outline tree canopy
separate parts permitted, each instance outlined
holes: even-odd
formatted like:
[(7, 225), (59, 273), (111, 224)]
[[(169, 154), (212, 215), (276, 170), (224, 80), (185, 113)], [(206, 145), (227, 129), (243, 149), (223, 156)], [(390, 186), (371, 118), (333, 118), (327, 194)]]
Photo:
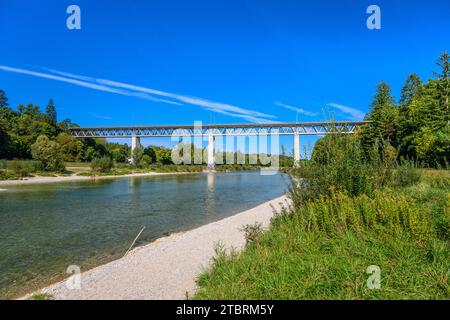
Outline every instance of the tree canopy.
[(425, 83), (414, 73), (408, 76), (402, 89), (399, 104), (397, 105), (388, 84), (382, 81), (378, 86), (369, 112), (366, 119), (372, 122), (364, 127), (360, 135), (363, 146), (367, 153), (376, 145), (380, 146), (387, 143), (397, 150), (398, 158), (406, 158), (416, 160), (427, 166), (446, 166), (450, 158), (450, 123), (449, 116), (450, 78), (450, 57), (445, 51), (436, 62), (439, 70), (433, 72), (434, 77)]

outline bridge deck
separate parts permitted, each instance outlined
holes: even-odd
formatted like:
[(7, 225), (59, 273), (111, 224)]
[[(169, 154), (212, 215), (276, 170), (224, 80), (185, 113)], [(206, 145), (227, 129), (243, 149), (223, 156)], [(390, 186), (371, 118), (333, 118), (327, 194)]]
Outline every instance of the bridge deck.
[(344, 121), (342, 122), (320, 122), (298, 123), (274, 123), (252, 124), (233, 124), (211, 125), (175, 125), (153, 126), (124, 126), (102, 127), (72, 127), (70, 130), (73, 136), (81, 138), (95, 137), (104, 138), (114, 138), (138, 136), (143, 137), (159, 137), (182, 136), (203, 136), (207, 135), (226, 136), (244, 136), (267, 135), (291, 135), (295, 134), (306, 135), (321, 135), (339, 133), (354, 133), (368, 121)]

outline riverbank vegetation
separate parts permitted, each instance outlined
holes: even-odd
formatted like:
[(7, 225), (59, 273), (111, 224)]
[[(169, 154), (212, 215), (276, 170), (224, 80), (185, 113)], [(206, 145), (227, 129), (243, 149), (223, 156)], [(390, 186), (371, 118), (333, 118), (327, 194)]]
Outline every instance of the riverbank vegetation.
[[(0, 180), (12, 180), (35, 176), (57, 176), (74, 174), (87, 175), (119, 175), (148, 172), (200, 172), (206, 169), (207, 149), (191, 145), (191, 164), (177, 165), (172, 162), (172, 149), (161, 146), (138, 146), (131, 155), (131, 148), (126, 144), (112, 143), (102, 139), (87, 138), (77, 139), (70, 134), (69, 128), (78, 126), (69, 119), (58, 121), (57, 112), (54, 101), (50, 99), (44, 111), (38, 106), (31, 103), (10, 108), (5, 91), (0, 90), (0, 160)], [(259, 162), (255, 164), (250, 164), (251, 155), (238, 152), (216, 152), (216, 159), (218, 163), (242, 163), (238, 165), (226, 164), (217, 166), (217, 171), (237, 171), (258, 169), (264, 165)], [(292, 166), (293, 160), (291, 156), (286, 155), (283, 147), (283, 151), (279, 158), (280, 166), (285, 167)], [(180, 155), (183, 156), (183, 145), (179, 144)]]
[[(242, 253), (219, 250), (212, 268), (199, 278), (199, 290), (194, 298), (199, 299), (445, 299), (449, 297), (450, 211), (449, 200), (450, 176), (447, 170), (425, 170), (406, 164), (388, 169), (380, 164), (368, 171), (358, 171), (353, 175), (354, 165), (345, 163), (354, 161), (351, 152), (336, 162), (324, 165), (312, 160), (306, 168), (300, 168), (291, 173), (293, 185), (289, 194), (292, 201), (291, 206), (276, 214), (268, 231), (253, 237)], [(381, 286), (378, 290), (367, 287), (367, 281), (371, 275), (366, 273), (369, 267), (374, 265), (381, 269)], [(337, 137), (333, 139), (347, 141), (352, 138)], [(321, 175), (329, 171), (325, 178)]]
[(355, 136), (330, 135), (320, 140), (313, 150), (311, 160), (302, 163), (300, 167), (289, 171), (292, 182), (289, 193), (290, 205), (275, 214), (268, 231), (255, 233), (243, 251), (227, 250), (219, 246), (212, 268), (198, 278), (199, 288), (193, 299), (448, 299), (450, 293), (449, 278), (450, 233), (450, 174), (448, 168), (450, 142), (449, 125), (450, 70), (449, 55), (443, 54), (437, 63), (441, 69), (432, 80), (422, 85), (416, 76), (410, 76), (402, 91), (401, 103), (396, 105), (387, 84), (383, 82), (379, 85), (368, 119), (373, 121)]

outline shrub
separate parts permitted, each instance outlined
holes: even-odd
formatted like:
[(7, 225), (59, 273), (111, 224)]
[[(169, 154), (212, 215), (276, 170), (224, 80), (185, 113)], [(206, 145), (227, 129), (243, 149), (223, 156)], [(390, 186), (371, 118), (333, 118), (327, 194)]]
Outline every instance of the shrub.
[(12, 180), (20, 178), (20, 176), (19, 176), (10, 170), (0, 169), (0, 180)]
[(42, 135), (37, 138), (35, 143), (31, 147), (33, 159), (40, 160), (42, 163), (45, 170), (50, 171), (60, 171), (60, 172), (65, 170), (65, 165), (61, 153), (60, 146), (57, 142), (51, 141), (46, 135)]
[(374, 151), (374, 155), (372, 160), (367, 160), (360, 142), (356, 137), (345, 135), (331, 135), (322, 139), (313, 152), (311, 161), (302, 162), (300, 167), (290, 171), (290, 174), (292, 182), (289, 194), (293, 202), (294, 207), (299, 207), (304, 201), (316, 199), (322, 195), (328, 195), (332, 191), (340, 191), (352, 196), (363, 194), (373, 195), (374, 192), (378, 185), (383, 185), (388, 177), (389, 172), (383, 165), (378, 155), (378, 151)]
[(360, 195), (356, 197), (351, 197), (344, 193), (340, 192), (333, 193), (329, 196), (322, 196), (314, 201), (306, 201), (299, 209), (295, 210), (293, 214), (287, 215), (287, 219), (294, 219), (297, 227), (303, 230), (322, 232), (332, 235), (338, 233), (344, 233), (348, 231), (352, 231), (358, 233), (364, 232), (368, 230), (395, 235), (406, 232), (414, 239), (420, 241), (425, 241), (431, 238), (432, 228), (430, 220), (426, 208), (407, 197), (401, 194), (396, 194), (391, 191), (376, 191), (373, 198), (370, 198), (366, 195)]
[(145, 153), (142, 157), (141, 161), (141, 165), (139, 166), (144, 167), (150, 165), (152, 162), (152, 160), (150, 156), (146, 154)]
[(136, 146), (132, 152), (132, 164), (137, 167), (139, 167), (142, 165), (142, 161), (144, 154), (143, 148), (140, 146)]
[(263, 232), (262, 224), (257, 222), (253, 224), (248, 224), (243, 227), (242, 230), (244, 232), (244, 236), (246, 240), (247, 244), (256, 242), (257, 240)]
[(306, 201), (316, 199), (321, 196), (329, 195), (333, 192), (342, 192), (350, 196), (356, 196), (364, 194), (373, 197), (376, 190), (386, 187), (403, 187), (415, 184), (421, 180), (422, 176), (421, 172), (413, 161), (402, 160), (399, 165), (395, 163), (396, 151), (389, 143), (374, 146), (368, 153), (364, 151), (358, 136), (331, 135), (320, 140), (313, 151), (311, 160), (302, 163), (300, 168), (290, 171), (291, 181), (290, 196), (293, 201), (294, 207), (298, 207)]
[(404, 187), (413, 185), (417, 183), (422, 179), (422, 175), (421, 171), (417, 168), (416, 164), (412, 161), (402, 159), (400, 165), (396, 167), (394, 171), (392, 176), (392, 180), (391, 184), (395, 186)]
[(36, 293), (31, 296), (30, 296), (28, 300), (52, 300), (55, 298), (52, 295), (44, 293)]
[(101, 172), (103, 173), (110, 172), (113, 167), (114, 164), (112, 159), (108, 156), (103, 156), (105, 157), (97, 158), (93, 159), (91, 163), (91, 170), (95, 172)]

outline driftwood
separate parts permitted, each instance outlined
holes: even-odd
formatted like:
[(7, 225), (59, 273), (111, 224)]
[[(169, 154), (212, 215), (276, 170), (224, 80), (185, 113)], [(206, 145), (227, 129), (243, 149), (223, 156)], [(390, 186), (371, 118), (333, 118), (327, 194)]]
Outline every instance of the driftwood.
[(124, 255), (124, 257), (127, 255), (132, 248), (139, 237), (142, 233), (146, 227), (144, 226), (138, 234), (134, 240), (129, 248)]

